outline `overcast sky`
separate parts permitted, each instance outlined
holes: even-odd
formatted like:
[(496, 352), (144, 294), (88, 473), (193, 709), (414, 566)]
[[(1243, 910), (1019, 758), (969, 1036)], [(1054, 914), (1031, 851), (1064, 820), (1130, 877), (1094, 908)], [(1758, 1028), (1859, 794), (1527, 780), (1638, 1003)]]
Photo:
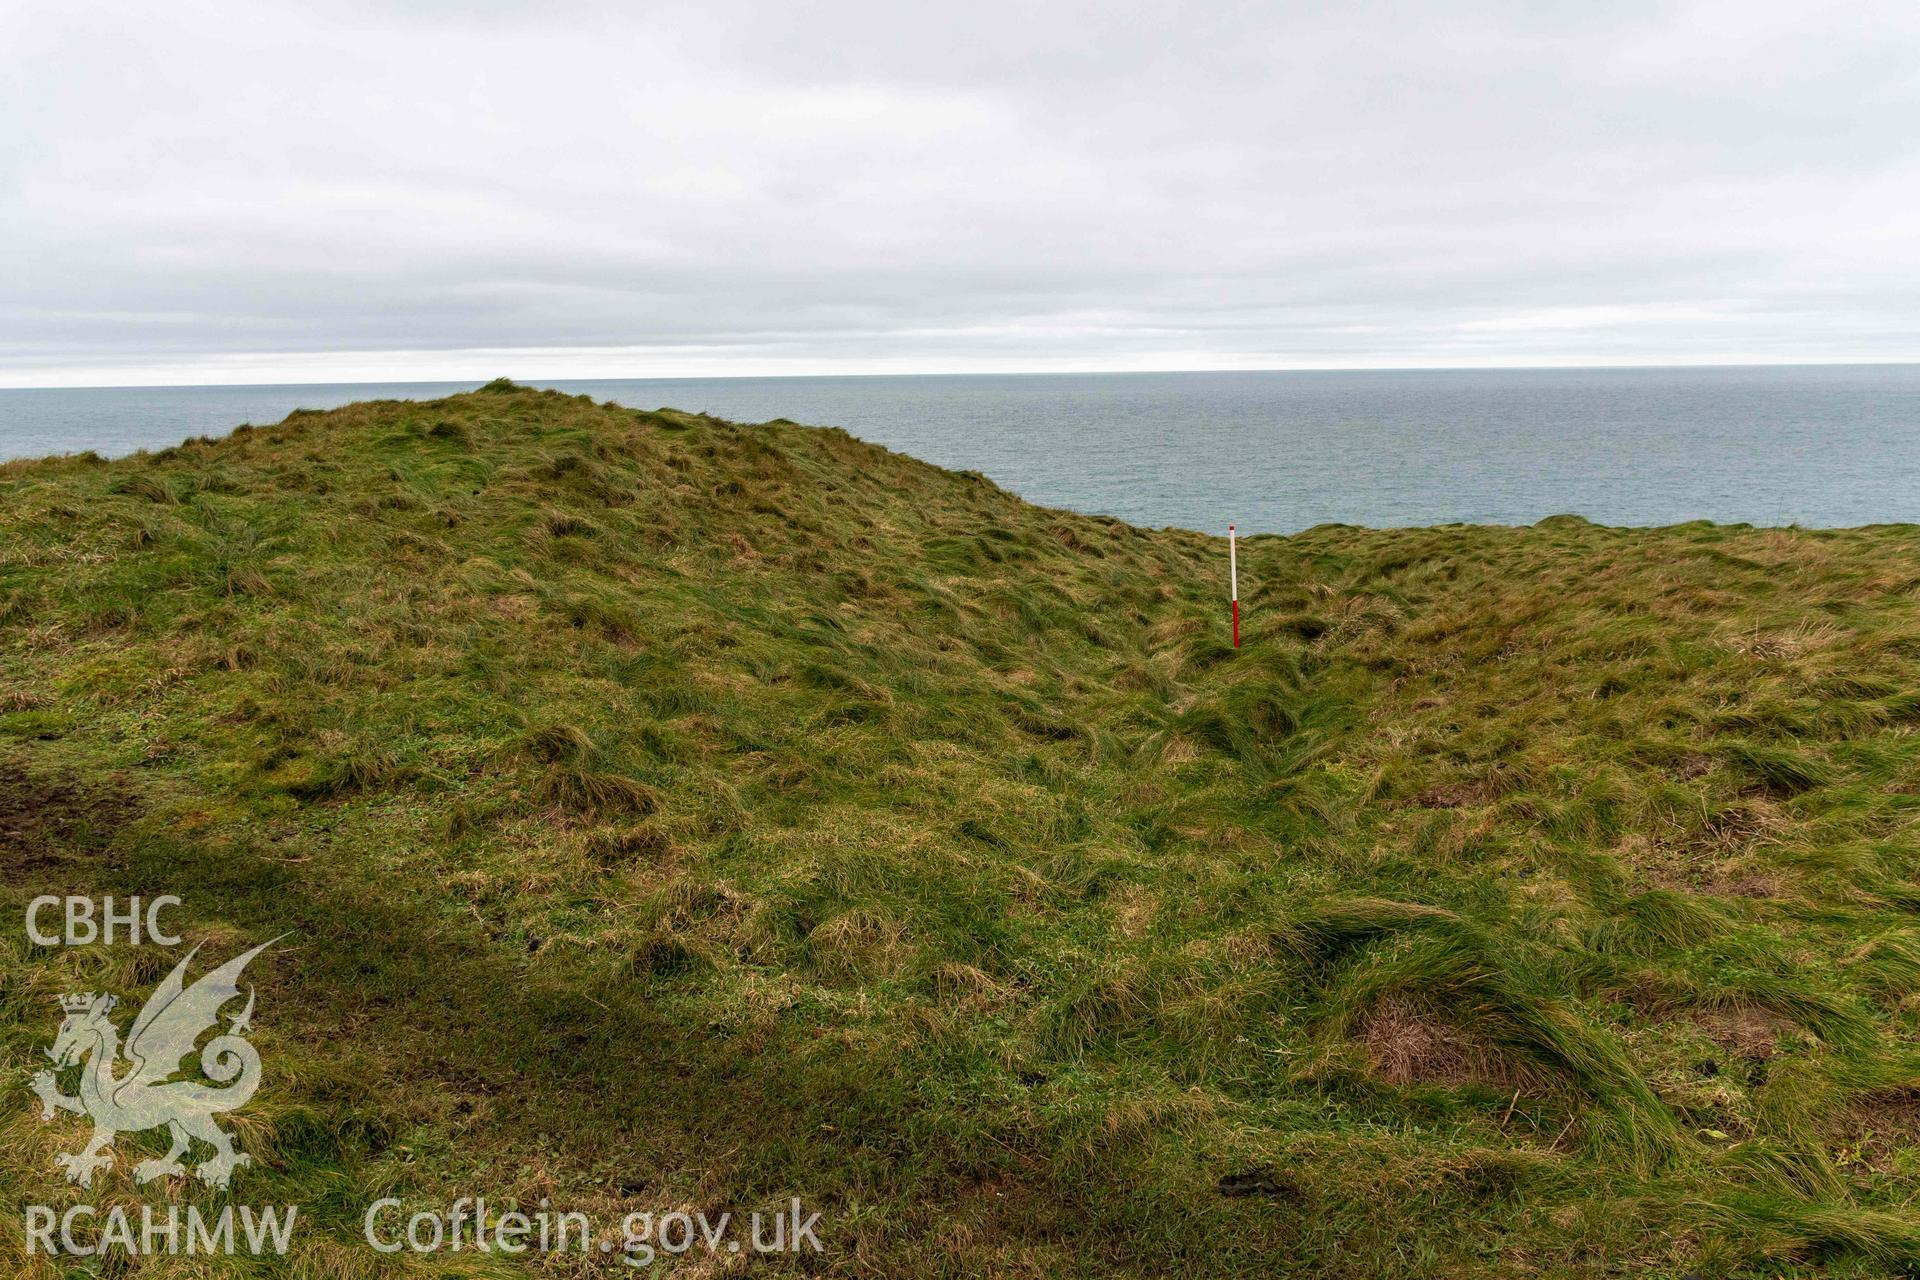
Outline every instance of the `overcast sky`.
[(413, 0), (409, 3), (0, 1), (0, 385), (495, 376), (1920, 359), (1920, 3), (1882, 3), (1275, 3), (837, 2), (807, 4)]

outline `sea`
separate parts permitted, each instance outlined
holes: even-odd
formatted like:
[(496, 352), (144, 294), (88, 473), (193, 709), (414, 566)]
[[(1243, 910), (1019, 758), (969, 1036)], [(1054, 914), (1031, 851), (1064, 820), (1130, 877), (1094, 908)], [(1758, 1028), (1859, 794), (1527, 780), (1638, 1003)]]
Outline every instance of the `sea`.
[[(1611, 525), (1663, 525), (1697, 520), (1815, 528), (1920, 521), (1920, 364), (1747, 367), (778, 377), (527, 381), (636, 408), (677, 407), (750, 423), (778, 418), (843, 427), (858, 437), (948, 468), (978, 471), (1030, 501), (1150, 526), (1288, 533), (1325, 523), (1398, 528), (1458, 522), (1521, 525), (1564, 513)], [(0, 390), (0, 460), (90, 450), (109, 457), (280, 420), (296, 408), (326, 408), (370, 398), (434, 398), (471, 388), (472, 382)]]

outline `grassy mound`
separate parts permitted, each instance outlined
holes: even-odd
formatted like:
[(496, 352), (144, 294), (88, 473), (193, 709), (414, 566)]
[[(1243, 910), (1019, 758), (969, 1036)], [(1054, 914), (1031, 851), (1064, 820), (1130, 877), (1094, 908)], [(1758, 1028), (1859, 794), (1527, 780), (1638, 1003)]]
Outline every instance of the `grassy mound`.
[[(235, 1179), (234, 1202), (303, 1205), (295, 1256), (229, 1267), (268, 1275), (626, 1273), (616, 1259), (376, 1258), (360, 1242), (360, 1215), (383, 1194), (434, 1209), (463, 1194), (589, 1211), (770, 1209), (798, 1196), (821, 1214), (824, 1255), (755, 1265), (846, 1274), (1420, 1275), (1897, 1273), (1920, 1259), (1920, 1067), (1913, 996), (1920, 981), (1920, 530), (1605, 529), (1562, 517), (1529, 529), (1321, 530), (1242, 543), (1247, 647), (1227, 647), (1219, 541), (1030, 507), (976, 475), (948, 473), (828, 430), (635, 411), (502, 384), (439, 402), (363, 404), (110, 463), (86, 456), (0, 466), (0, 907), (0, 1067), (16, 1082), (44, 1063), (63, 990), (113, 991), (134, 1008), (179, 955), (158, 946), (32, 947), (17, 924), (35, 894), (181, 894), (180, 923), (214, 957), (289, 933), (253, 970), (264, 1088), (230, 1123), (256, 1163)], [(22, 1254), (22, 1204), (74, 1202), (52, 1162), (87, 1132), (15, 1087), (0, 1118), (0, 1259), (21, 1275), (64, 1274)], [(159, 1201), (129, 1173), (165, 1141), (131, 1134), (88, 1203)], [(204, 1275), (185, 1262), (145, 1261), (139, 1275)]]

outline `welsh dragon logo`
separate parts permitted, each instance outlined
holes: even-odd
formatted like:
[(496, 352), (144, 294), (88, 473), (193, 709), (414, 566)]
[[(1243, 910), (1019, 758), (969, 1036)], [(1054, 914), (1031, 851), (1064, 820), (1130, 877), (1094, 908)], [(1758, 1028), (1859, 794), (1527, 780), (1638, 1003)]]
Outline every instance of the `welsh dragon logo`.
[[(153, 992), (134, 1021), (122, 1050), (119, 1031), (110, 1018), (117, 999), (91, 993), (60, 996), (65, 1017), (52, 1047), (46, 1051), (55, 1068), (36, 1073), (31, 1084), (42, 1103), (42, 1120), (51, 1120), (58, 1109), (84, 1114), (94, 1122), (94, 1136), (82, 1152), (57, 1155), (68, 1181), (88, 1188), (97, 1170), (113, 1165), (112, 1143), (119, 1134), (167, 1126), (172, 1146), (164, 1157), (140, 1162), (133, 1171), (139, 1184), (187, 1172), (182, 1162), (195, 1138), (213, 1148), (213, 1157), (200, 1161), (194, 1173), (207, 1186), (227, 1188), (234, 1170), (252, 1162), (215, 1122), (215, 1116), (241, 1108), (256, 1091), (261, 1077), (260, 1055), (243, 1036), (250, 1026), (255, 1000), (250, 987), (245, 1007), (229, 1021), (227, 1031), (210, 1040), (199, 1053), (200, 1071), (218, 1087), (175, 1076), (203, 1032), (217, 1024), (220, 1008), (239, 995), (239, 978), (246, 965), (272, 944), (271, 940), (235, 958), (186, 987), (183, 976), (200, 947), (195, 947)], [(76, 1097), (61, 1093), (57, 1074), (82, 1064)]]

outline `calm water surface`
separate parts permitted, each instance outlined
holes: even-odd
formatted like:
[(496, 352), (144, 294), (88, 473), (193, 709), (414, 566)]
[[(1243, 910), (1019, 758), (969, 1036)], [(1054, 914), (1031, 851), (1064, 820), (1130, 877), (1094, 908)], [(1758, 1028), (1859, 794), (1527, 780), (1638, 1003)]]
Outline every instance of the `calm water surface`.
[[(978, 470), (1034, 502), (1118, 516), (1140, 525), (1289, 532), (1327, 521), (1394, 527), (1458, 521), (1515, 524), (1570, 512), (1607, 524), (1663, 524), (1695, 519), (1830, 527), (1920, 519), (1920, 365), (1763, 368), (921, 376), (566, 381), (540, 384), (642, 408), (672, 406), (752, 422), (778, 417), (833, 426), (946, 467)], [(225, 431), (242, 422), (273, 423), (295, 407), (326, 408), (360, 399), (438, 397), (475, 384), (382, 384), (0, 391), (0, 459), (91, 449), (110, 456)]]

